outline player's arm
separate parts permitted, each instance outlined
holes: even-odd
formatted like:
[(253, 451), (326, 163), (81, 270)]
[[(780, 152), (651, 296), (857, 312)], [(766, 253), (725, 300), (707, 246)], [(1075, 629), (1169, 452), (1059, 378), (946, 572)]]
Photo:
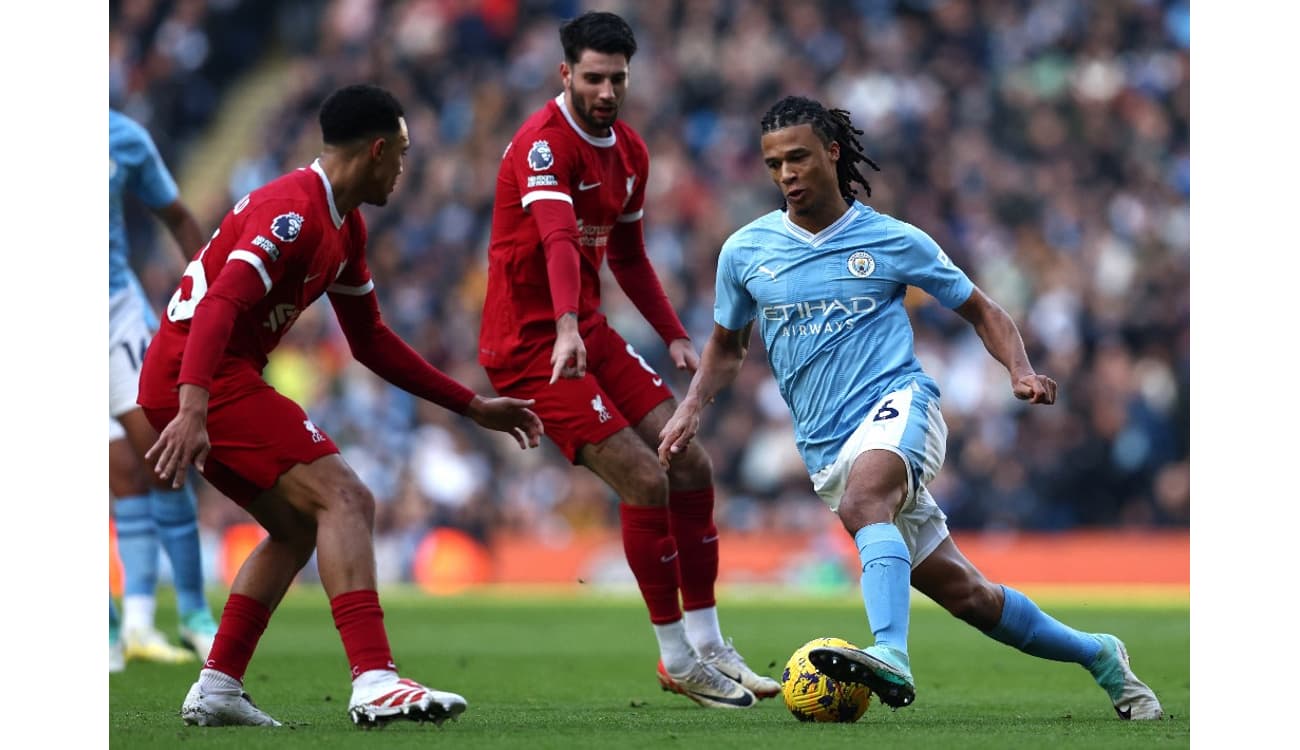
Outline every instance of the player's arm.
[(540, 418), (528, 408), (535, 401), (509, 398), (483, 398), (430, 364), (383, 322), (372, 281), (361, 287), (332, 286), (329, 297), (354, 357), (386, 381), (416, 396), (468, 417), (483, 427), (511, 434), (522, 448), (539, 446), (542, 429)]
[(202, 232), (196, 218), (186, 204), (178, 198), (170, 203), (154, 210), (155, 215), (161, 220), (177, 243), (184, 264), (206, 243), (206, 238)]
[(581, 281), (577, 220), (571, 202), (558, 199), (539, 199), (531, 202), (527, 208), (538, 229), (546, 261), (548, 287), (551, 295), (557, 338), (551, 357), (553, 368), (551, 384), (561, 377), (572, 378), (582, 377), (586, 367), (586, 352), (578, 328), (579, 297)]
[(204, 244), (206, 240), (193, 214), (181, 200), (176, 182), (161, 156), (152, 138), (143, 126), (134, 124), (132, 146), (140, 156), (138, 166), (128, 174), (128, 186), (164, 224), (178, 244), (184, 262), (188, 261)]
[(692, 379), (687, 393), (661, 432), (658, 453), (661, 464), (667, 467), (674, 455), (683, 452), (699, 429), (700, 415), (706, 405), (711, 404), (719, 393), (735, 381), (746, 355), (753, 326), (752, 320), (739, 330), (728, 329), (716, 323), (710, 338), (704, 348), (699, 367)]
[(999, 305), (976, 286), (967, 300), (954, 310), (971, 324), (991, 355), (1007, 369), (1010, 375), (1014, 394), (1019, 399), (1034, 403), (1053, 404), (1056, 398), (1057, 384), (1052, 378), (1036, 373), (1030, 362), (1020, 332), (1010, 315)]
[(638, 310), (664, 341), (677, 368), (695, 372), (700, 362), (688, 335), (666, 294), (646, 252), (640, 210), (628, 216), (621, 216), (611, 234), (607, 258), (610, 269), (620, 287)]

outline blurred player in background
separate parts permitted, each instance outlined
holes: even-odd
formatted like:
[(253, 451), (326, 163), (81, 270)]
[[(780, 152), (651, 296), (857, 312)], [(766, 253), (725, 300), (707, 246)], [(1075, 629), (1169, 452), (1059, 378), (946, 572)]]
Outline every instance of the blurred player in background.
[(541, 423), (524, 400), (480, 397), (426, 362), (383, 323), (366, 258), (366, 228), (359, 205), (385, 205), (403, 169), (409, 136), (402, 108), (391, 94), (371, 85), (352, 85), (331, 93), (318, 113), (325, 147), (315, 162), (270, 182), (239, 201), (188, 267), (166, 310), (166, 318), (147, 355), (141, 380), (140, 403), (161, 434), (149, 454), (159, 474), (179, 485), (192, 462), (220, 490), (250, 512), (269, 533), (237, 572), (210, 656), (180, 710), (185, 723), (203, 725), (279, 725), (243, 692), (242, 677), (273, 611), (313, 552), (354, 679), (348, 715), (360, 726), (402, 718), (440, 723), (461, 713), (467, 704), (461, 695), (433, 690), (397, 674), (378, 601), (373, 541), (374, 499), (328, 437), (295, 403), (275, 391), (261, 376), (267, 357), (306, 307), (327, 292), (354, 357), (385, 380), (419, 397), (469, 417), (483, 427), (512, 434), (522, 448), (539, 445)]
[(122, 202), (128, 192), (140, 199), (166, 226), (184, 258), (197, 251), (205, 239), (193, 215), (180, 198), (178, 188), (146, 129), (122, 113), (109, 109), (110, 184), (109, 241), (109, 411), (110, 492), (115, 498), (113, 511), (124, 580), (122, 631), (110, 595), (110, 671), (120, 671), (128, 658), (173, 663), (193, 660), (193, 653), (173, 645), (154, 627), (160, 541), (172, 566), (182, 641), (201, 658), (206, 658), (217, 628), (205, 598), (195, 497), (189, 483), (177, 487), (150, 479), (142, 457), (158, 436), (136, 402), (140, 365), (158, 322), (131, 268)]
[(892, 707), (909, 706), (916, 694), (907, 649), (911, 585), (988, 636), (1033, 656), (1083, 665), (1106, 692), (1122, 719), (1160, 719), (1163, 711), (1154, 693), (1132, 673), (1124, 644), (1112, 635), (1081, 633), (1052, 618), (1019, 591), (989, 582), (952, 542), (944, 515), (927, 489), (945, 458), (947, 429), (939, 408), (939, 389), (915, 357), (911, 324), (902, 300), (909, 284), (926, 291), (969, 322), (993, 357), (1007, 368), (1014, 397), (1035, 404), (1053, 404), (1057, 383), (1032, 369), (1018, 328), (1008, 314), (970, 281), (925, 232), (856, 201), (854, 182), (871, 192), (860, 165), (878, 168), (864, 153), (848, 114), (802, 97), (785, 97), (762, 117), (761, 153), (786, 206), (759, 218), (732, 234), (720, 252), (716, 279), (715, 328), (687, 395), (663, 432), (658, 454), (666, 466), (688, 455), (704, 407), (737, 376), (756, 318), (778, 386), (794, 418), (796, 440), (816, 490), (855, 539), (862, 566), (861, 589), (875, 644), (863, 650), (829, 647), (814, 649), (808, 656), (818, 670), (835, 679), (867, 685)]
[(600, 309), (600, 270), (605, 257), (618, 284), (665, 343), (676, 367), (694, 372), (699, 359), (646, 254), (641, 224), (650, 156), (639, 134), (617, 118), (628, 87), (630, 57), (637, 51), (634, 35), (622, 17), (593, 11), (563, 24), (559, 31), (565, 58), (559, 69), (564, 91), (525, 121), (505, 151), (498, 175), (489, 254), (489, 273), (480, 340), (480, 358), (497, 393), (534, 400), (549, 437), (571, 462), (586, 466), (618, 493), (624, 552), (645, 601), (659, 646), (658, 678), (662, 686), (709, 707), (744, 708), (779, 692), (779, 683), (754, 673), (720, 632), (714, 589), (718, 571), (718, 532), (713, 520), (713, 472), (705, 451), (692, 445), (667, 472), (658, 464), (653, 446), (676, 401), (661, 376), (609, 325)]

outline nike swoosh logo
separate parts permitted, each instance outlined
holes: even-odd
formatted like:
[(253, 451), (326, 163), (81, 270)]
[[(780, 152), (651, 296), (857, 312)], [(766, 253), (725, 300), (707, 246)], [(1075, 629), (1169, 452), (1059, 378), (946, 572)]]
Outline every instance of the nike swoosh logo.
[(731, 697), (709, 694), (698, 691), (687, 691), (706, 697), (710, 700), (729, 705), (739, 707), (747, 707), (753, 705), (755, 699), (748, 695), (743, 693), (739, 696)]
[(657, 377), (652, 379), (652, 382), (655, 387), (661, 386), (663, 384), (663, 380)]
[(677, 551), (671, 554), (666, 556), (661, 556), (660, 560), (662, 564), (670, 562), (677, 557)]
[(322, 274), (317, 274), (309, 275), (304, 278), (304, 283), (310, 282), (312, 280), (319, 277)]
[(1132, 711), (1131, 707), (1126, 707), (1123, 709), (1118, 708), (1120, 707), (1115, 707), (1116, 712), (1119, 717), (1124, 720), (1131, 720), (1131, 715)]
[(587, 184), (584, 182), (580, 182), (578, 186), (578, 191), (586, 191), (594, 188), (602, 184), (601, 182), (591, 183), (593, 184)]
[(715, 542), (718, 540), (719, 536), (716, 533), (715, 535), (709, 536), (702, 538), (701, 543), (706, 543), (704, 544)]

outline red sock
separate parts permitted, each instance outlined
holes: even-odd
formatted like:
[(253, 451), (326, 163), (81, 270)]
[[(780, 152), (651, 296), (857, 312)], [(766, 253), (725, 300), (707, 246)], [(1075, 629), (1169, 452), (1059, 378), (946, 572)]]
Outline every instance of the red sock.
[(666, 508), (654, 506), (634, 506), (622, 502), (620, 506), (620, 518), (625, 555), (646, 603), (652, 624), (667, 624), (681, 619), (682, 615), (678, 594), (678, 572), (677, 549), (669, 532)]
[(683, 609), (692, 610), (716, 606), (715, 585), (719, 568), (718, 532), (713, 518), (714, 492), (711, 486), (703, 489), (669, 492), (669, 521), (678, 552), (682, 603)]
[(255, 649), (271, 617), (271, 611), (263, 603), (244, 595), (232, 593), (225, 604), (211, 651), (203, 667), (215, 670), (242, 681)]
[(355, 678), (364, 672), (372, 670), (396, 670), (383, 621), (383, 612), (379, 603), (377, 592), (372, 590), (357, 590), (338, 595), (331, 600), (332, 613), (350, 665), (352, 677)]

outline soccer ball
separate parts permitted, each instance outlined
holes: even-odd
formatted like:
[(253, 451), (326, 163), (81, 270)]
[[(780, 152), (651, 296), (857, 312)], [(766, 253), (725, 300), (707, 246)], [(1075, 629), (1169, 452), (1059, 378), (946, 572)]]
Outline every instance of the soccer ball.
[(857, 648), (853, 644), (836, 637), (822, 637), (808, 642), (795, 651), (788, 661), (782, 676), (782, 694), (786, 707), (799, 720), (805, 722), (832, 722), (849, 723), (856, 722), (868, 709), (872, 691), (865, 685), (848, 683), (834, 680), (819, 672), (808, 659), (808, 652), (812, 649), (827, 646)]

